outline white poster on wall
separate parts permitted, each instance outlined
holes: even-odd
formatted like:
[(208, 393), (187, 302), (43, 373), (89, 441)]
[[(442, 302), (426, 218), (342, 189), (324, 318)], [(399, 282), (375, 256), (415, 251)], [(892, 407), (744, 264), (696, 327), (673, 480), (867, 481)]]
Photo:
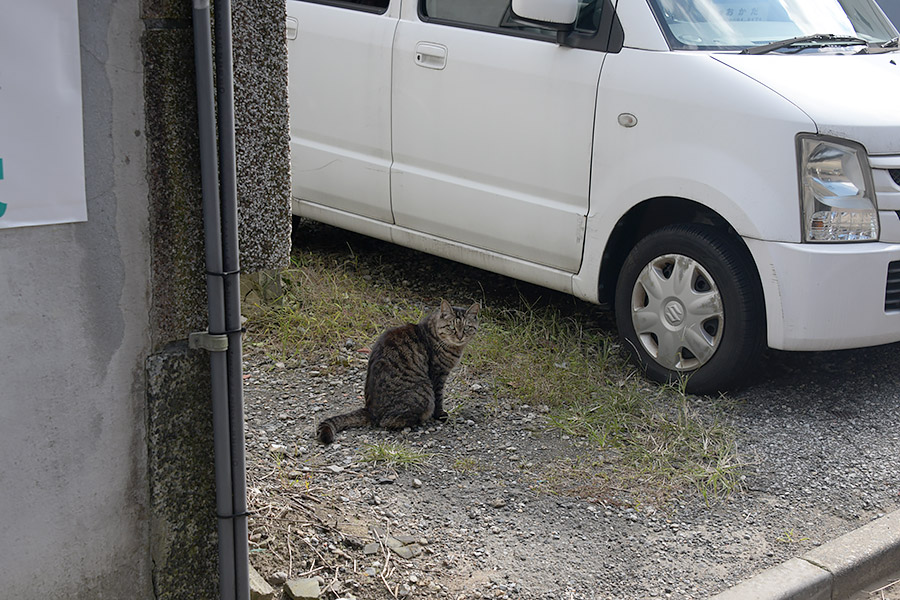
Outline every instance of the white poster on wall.
[(77, 0), (0, 0), (0, 229), (58, 223), (78, 222), (87, 220), (85, 188), (81, 80)]

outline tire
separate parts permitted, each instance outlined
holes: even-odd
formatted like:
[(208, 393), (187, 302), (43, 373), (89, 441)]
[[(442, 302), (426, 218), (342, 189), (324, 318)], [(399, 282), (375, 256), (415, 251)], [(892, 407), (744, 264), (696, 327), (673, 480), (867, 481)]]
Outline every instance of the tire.
[(664, 227), (649, 234), (634, 247), (626, 259), (620, 272), (615, 295), (615, 314), (619, 334), (637, 364), (649, 379), (660, 382), (674, 382), (686, 377), (686, 391), (693, 393), (710, 393), (725, 390), (738, 384), (751, 372), (764, 348), (765, 332), (764, 303), (754, 264), (746, 249), (724, 232), (711, 226), (695, 224), (682, 224)]

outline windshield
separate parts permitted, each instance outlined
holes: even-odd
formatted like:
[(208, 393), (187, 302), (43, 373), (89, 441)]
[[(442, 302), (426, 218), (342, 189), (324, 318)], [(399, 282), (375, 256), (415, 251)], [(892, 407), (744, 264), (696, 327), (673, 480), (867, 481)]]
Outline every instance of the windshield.
[[(883, 44), (897, 36), (897, 32), (872, 0), (649, 0), (672, 49), (721, 50), (743, 49), (798, 37), (825, 34), (842, 38), (859, 38), (874, 45)], [(822, 41), (817, 45), (841, 46), (833, 40), (831, 44)]]

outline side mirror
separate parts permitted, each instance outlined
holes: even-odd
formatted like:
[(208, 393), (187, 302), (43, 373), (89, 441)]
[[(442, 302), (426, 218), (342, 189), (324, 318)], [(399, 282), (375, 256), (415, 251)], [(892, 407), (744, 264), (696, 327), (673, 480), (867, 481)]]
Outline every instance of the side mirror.
[(511, 7), (513, 15), (520, 19), (538, 24), (545, 27), (556, 29), (563, 37), (566, 32), (571, 31), (577, 18), (579, 9), (578, 0), (512, 0)]

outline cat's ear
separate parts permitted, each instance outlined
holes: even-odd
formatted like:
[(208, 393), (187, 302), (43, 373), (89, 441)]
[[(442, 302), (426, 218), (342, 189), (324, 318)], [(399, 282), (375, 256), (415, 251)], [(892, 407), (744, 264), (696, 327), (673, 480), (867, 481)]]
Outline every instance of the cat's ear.
[(442, 298), (441, 303), (441, 308), (440, 306), (442, 316), (448, 317), (453, 316), (454, 312), (452, 305), (446, 300)]
[(475, 302), (467, 309), (466, 314), (467, 317), (476, 317), (481, 308), (480, 302)]

